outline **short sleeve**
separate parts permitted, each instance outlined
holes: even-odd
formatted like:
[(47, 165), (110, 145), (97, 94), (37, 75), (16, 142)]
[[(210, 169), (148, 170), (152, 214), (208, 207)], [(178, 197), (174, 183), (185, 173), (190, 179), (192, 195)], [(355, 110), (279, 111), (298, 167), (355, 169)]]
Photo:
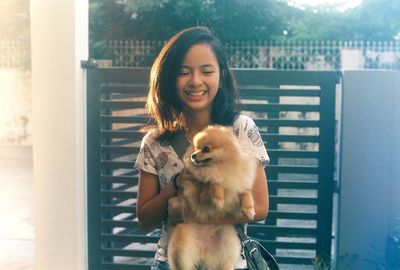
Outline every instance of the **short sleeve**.
[(252, 149), (255, 154), (257, 159), (262, 166), (267, 166), (270, 160), (263, 141), (258, 129), (256, 125), (253, 120), (249, 117), (245, 115), (239, 115), (234, 123), (234, 131), (240, 140), (245, 140)]
[(136, 159), (134, 167), (139, 170), (139, 169), (145, 171), (149, 173), (155, 174), (157, 175), (156, 163), (156, 159), (153, 154), (150, 148), (151, 144), (152, 146), (155, 141), (155, 138), (153, 133), (150, 130), (144, 137), (141, 143), (140, 151), (139, 152)]

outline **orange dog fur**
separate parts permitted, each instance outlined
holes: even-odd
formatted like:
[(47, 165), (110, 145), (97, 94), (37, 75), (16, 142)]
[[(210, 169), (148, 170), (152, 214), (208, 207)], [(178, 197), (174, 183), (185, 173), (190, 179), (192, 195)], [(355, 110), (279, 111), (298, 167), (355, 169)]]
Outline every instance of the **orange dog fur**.
[(179, 195), (185, 207), (190, 207), (194, 218), (201, 223), (188, 222), (176, 225), (173, 229), (168, 247), (168, 260), (172, 270), (190, 270), (202, 265), (209, 269), (233, 269), (240, 255), (241, 244), (233, 225), (228, 224), (220, 225), (202, 224), (211, 219), (216, 220), (229, 216), (233, 217), (246, 216), (250, 219), (255, 218), (254, 203), (251, 190), (254, 183), (257, 163), (255, 158), (247, 146), (239, 141), (231, 128), (216, 125), (209, 126), (194, 137), (192, 146), (186, 152), (183, 159), (186, 168), (194, 178), (182, 182)]

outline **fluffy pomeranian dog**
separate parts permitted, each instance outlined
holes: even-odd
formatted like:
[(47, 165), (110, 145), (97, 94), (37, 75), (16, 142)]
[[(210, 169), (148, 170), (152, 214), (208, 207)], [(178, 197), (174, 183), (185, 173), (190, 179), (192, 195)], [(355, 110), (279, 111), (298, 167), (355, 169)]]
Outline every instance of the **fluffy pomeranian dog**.
[(185, 153), (183, 159), (185, 167), (192, 175), (193, 179), (182, 181), (179, 194), (184, 206), (190, 208), (192, 214), (200, 223), (189, 222), (176, 225), (172, 230), (168, 246), (168, 260), (172, 270), (191, 270), (201, 266), (207, 269), (220, 270), (233, 269), (240, 256), (241, 244), (233, 225), (200, 224), (211, 219), (216, 221), (220, 218), (246, 216), (250, 219), (255, 218), (254, 203), (251, 190), (255, 179), (257, 162), (246, 142), (241, 144), (231, 128), (216, 125), (208, 127), (197, 134), (193, 139), (193, 144)]

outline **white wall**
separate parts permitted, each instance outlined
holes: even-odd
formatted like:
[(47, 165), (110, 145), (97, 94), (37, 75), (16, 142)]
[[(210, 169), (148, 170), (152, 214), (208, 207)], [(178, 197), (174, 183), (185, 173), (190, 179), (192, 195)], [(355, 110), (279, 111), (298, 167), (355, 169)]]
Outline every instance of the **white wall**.
[(363, 68), (365, 63), (364, 62), (364, 57), (362, 51), (363, 50), (355, 49), (341, 49), (340, 52), (340, 57), (341, 61), (340, 65), (342, 69), (356, 69)]
[[(365, 261), (365, 259), (376, 259), (383, 263), (386, 256), (386, 245), (387, 237), (393, 229), (400, 214), (400, 172), (399, 168), (400, 154), (400, 71), (344, 71), (343, 80), (343, 91), (341, 139), (341, 167), (340, 176), (341, 186), (339, 204), (338, 260), (339, 269), (359, 269), (368, 270), (377, 269), (377, 265)], [(359, 257), (352, 262), (351, 267), (347, 266), (354, 254)], [(349, 256), (344, 261), (342, 256)]]
[[(0, 117), (0, 145), (32, 145), (31, 130), (31, 123), (32, 117), (31, 98), (30, 71), (16, 68), (0, 68), (0, 106), (1, 110)], [(31, 57), (28, 54), (26, 58)]]
[(85, 200), (86, 194), (85, 161), (85, 72), (80, 67), (80, 61), (88, 58), (88, 0), (31, 0), (31, 22), (33, 114), (33, 167), (35, 202), (35, 247), (36, 263), (35, 270), (72, 270), (86, 269), (87, 262), (86, 239), (86, 211)]

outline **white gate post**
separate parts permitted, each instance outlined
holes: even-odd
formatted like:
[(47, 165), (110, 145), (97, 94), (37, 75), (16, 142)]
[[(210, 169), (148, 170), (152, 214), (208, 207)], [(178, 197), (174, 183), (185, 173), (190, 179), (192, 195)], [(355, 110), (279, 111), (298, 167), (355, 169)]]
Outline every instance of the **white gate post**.
[(88, 58), (88, 0), (31, 0), (32, 91), (33, 123), (33, 157), (35, 238), (35, 270), (48, 270), (52, 269), (63, 270), (80, 270), (87, 269), (86, 204), (86, 122), (85, 71), (80, 68), (80, 61)]

